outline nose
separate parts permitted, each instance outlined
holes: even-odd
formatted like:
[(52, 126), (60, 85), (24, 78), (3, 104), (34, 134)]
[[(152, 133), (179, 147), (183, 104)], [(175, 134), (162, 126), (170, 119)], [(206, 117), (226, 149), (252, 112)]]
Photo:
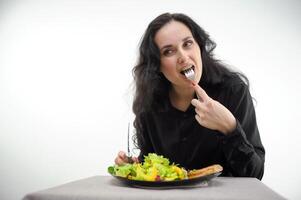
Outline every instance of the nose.
[(178, 60), (177, 60), (179, 64), (183, 64), (187, 62), (188, 58), (188, 56), (184, 50), (179, 50), (178, 52), (179, 56), (178, 54)]

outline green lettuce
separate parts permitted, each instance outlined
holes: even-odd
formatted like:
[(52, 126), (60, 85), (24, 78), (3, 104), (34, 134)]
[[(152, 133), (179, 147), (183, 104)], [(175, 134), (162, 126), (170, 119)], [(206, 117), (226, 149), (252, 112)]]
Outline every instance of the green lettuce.
[(108, 167), (108, 172), (113, 175), (122, 177), (134, 180), (151, 181), (169, 181), (187, 179), (187, 171), (183, 168), (179, 167), (174, 164), (170, 164), (168, 159), (154, 153), (149, 153), (145, 158), (143, 163), (137, 163), (121, 165), (116, 165)]

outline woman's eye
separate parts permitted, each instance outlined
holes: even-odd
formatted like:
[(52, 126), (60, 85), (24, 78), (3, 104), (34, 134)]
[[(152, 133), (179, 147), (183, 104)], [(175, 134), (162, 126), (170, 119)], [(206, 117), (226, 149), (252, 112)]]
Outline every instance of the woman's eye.
[(188, 47), (192, 45), (193, 43), (193, 41), (189, 40), (184, 43), (184, 47)]
[(163, 55), (168, 56), (168, 55), (172, 55), (173, 51), (170, 49), (166, 49), (168, 50), (163, 51)]

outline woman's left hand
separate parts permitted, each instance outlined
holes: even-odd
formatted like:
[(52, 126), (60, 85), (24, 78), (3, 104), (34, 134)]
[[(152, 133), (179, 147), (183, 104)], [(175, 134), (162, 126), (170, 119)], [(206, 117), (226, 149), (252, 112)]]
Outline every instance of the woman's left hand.
[(236, 125), (236, 120), (232, 113), (224, 106), (220, 103), (210, 98), (204, 90), (197, 84), (193, 84), (194, 86), (195, 91), (198, 97), (198, 99), (194, 99), (190, 102), (195, 108), (196, 115), (195, 117), (199, 124), (209, 129), (216, 130), (217, 130), (225, 134), (225, 135), (232, 132), (235, 129)]

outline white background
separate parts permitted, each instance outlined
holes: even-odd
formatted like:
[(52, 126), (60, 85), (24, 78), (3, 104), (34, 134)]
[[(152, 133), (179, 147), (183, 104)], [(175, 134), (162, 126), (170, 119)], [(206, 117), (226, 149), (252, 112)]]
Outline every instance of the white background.
[(126, 138), (127, 122), (134, 120), (131, 112), (132, 92), (131, 86), (132, 80), (131, 70), (136, 61), (138, 43), (149, 22), (158, 15), (164, 12), (182, 12), (188, 14), (204, 28), (217, 43), (216, 53), (218, 58), (242, 71), (249, 77), (251, 84), (251, 93), (256, 100), (255, 104), (262, 141), (266, 149), (266, 161), (263, 182), (278, 193), (289, 199), (301, 199), (300, 124), (300, 81), (301, 31), (301, 1), (234, 1), (203, 1), (197, 0), (171, 1), (125, 1), (121, 0), (93, 1), (78, 0), (74, 1), (5, 1), (1, 0), (0, 5), (0, 198), (7, 200), (20, 199), (27, 193), (51, 187), (71, 181), (96, 175), (107, 175), (107, 167), (112, 164), (115, 156), (119, 149), (126, 149)]

